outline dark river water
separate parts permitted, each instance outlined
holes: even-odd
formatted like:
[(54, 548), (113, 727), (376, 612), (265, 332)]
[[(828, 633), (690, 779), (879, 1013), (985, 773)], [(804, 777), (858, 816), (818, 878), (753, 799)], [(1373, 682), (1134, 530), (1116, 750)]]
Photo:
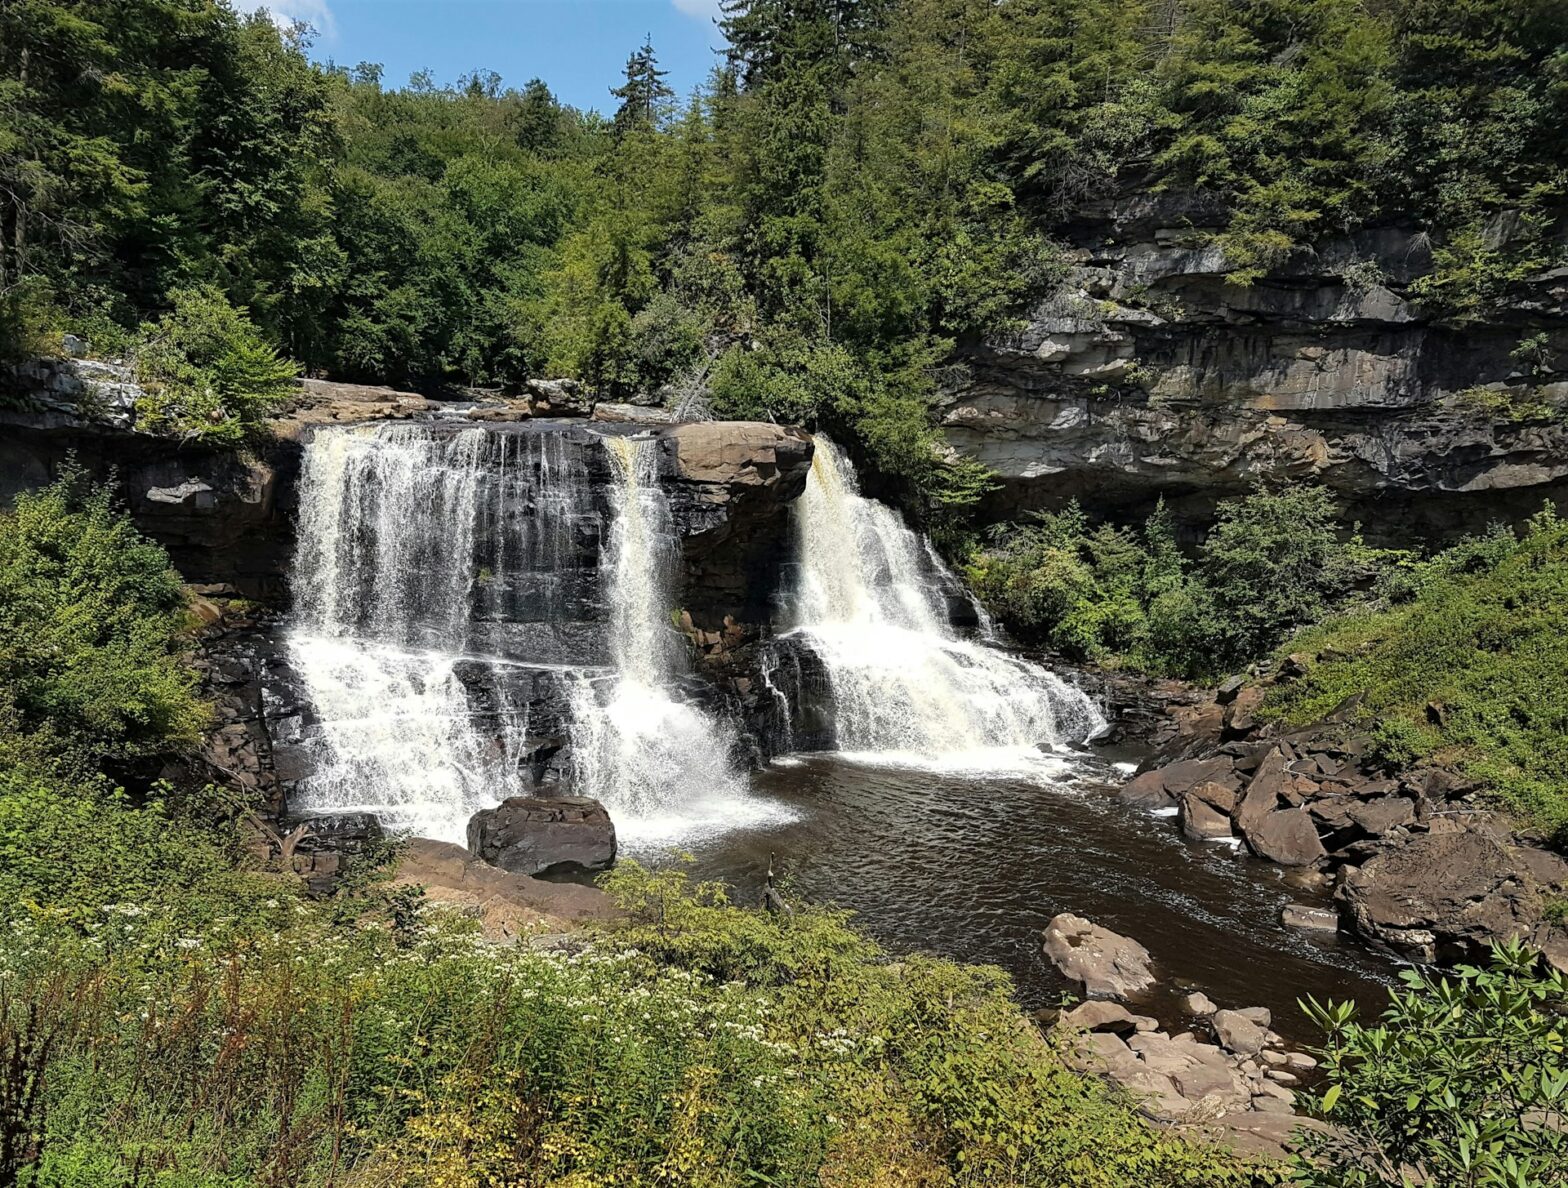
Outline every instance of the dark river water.
[[(894, 951), (920, 951), (1003, 967), (1013, 978), (1024, 1007), (1055, 1006), (1070, 989), (1041, 951), (1041, 933), (1054, 914), (1074, 912), (1142, 942), (1155, 958), (1162, 984), (1144, 1007), (1170, 1024), (1180, 1017), (1174, 1000), (1188, 988), (1200, 988), (1223, 1007), (1269, 1006), (1276, 1030), (1301, 1043), (1319, 1039), (1296, 1005), (1300, 996), (1358, 1000), (1366, 1017), (1380, 1009), (1395, 969), (1390, 961), (1347, 937), (1300, 932), (1279, 923), (1285, 903), (1323, 901), (1287, 885), (1282, 869), (1243, 856), (1228, 845), (1186, 841), (1171, 820), (1120, 804), (1111, 790), (1126, 777), (1101, 756), (1065, 761), (1053, 781), (1037, 775), (987, 776), (865, 764), (823, 753), (784, 761), (754, 776), (754, 793), (792, 810), (795, 819), (683, 843), (695, 860), (694, 875), (731, 884), (740, 902), (757, 902), (771, 855), (788, 898), (853, 909), (858, 925)], [(665, 852), (633, 855), (659, 865), (675, 859)]]

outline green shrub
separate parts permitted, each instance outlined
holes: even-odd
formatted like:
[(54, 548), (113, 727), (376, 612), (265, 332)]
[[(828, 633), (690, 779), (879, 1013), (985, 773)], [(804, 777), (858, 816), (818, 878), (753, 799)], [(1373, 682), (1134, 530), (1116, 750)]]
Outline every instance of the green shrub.
[(288, 395), (299, 367), (281, 357), (250, 321), (246, 309), (233, 307), (219, 289), (210, 286), (171, 292), (172, 310), (156, 323), (144, 326), (135, 353), (136, 374), (147, 395), (137, 403), (138, 426), (152, 431), (173, 433), (183, 438), (233, 445), (245, 441)]
[(727, 906), (720, 888), (624, 865), (610, 880), (628, 918), (553, 947), (476, 945), (472, 924), (427, 908), (407, 945), (370, 918), (336, 928), (331, 912), (293, 899), (246, 909), (250, 927), (186, 921), (180, 934), (156, 927), (156, 912), (110, 911), (99, 929), (63, 928), (46, 913), (22, 917), (0, 935), (0, 1029), (52, 1038), (19, 1178), (24, 1186), (124, 1186), (152, 1182), (215, 1188), (258, 1183), (438, 1186), (587, 1185), (1072, 1185), (1076, 1188), (1239, 1187), (1270, 1171), (1146, 1126), (1127, 1101), (1099, 1080), (1076, 1075), (1016, 1008), (1001, 973), (917, 956), (896, 962), (847, 926), (844, 914), (808, 908), (787, 918)]
[(1515, 1188), (1555, 1188), (1568, 1183), (1568, 983), (1560, 971), (1542, 971), (1539, 955), (1516, 944), (1493, 949), (1490, 969), (1463, 967), (1451, 974), (1406, 970), (1400, 976), (1407, 989), (1390, 992), (1390, 1005), (1375, 1026), (1356, 1023), (1350, 1005), (1306, 1003), (1307, 1012), (1327, 1033), (1323, 1067), (1330, 1086), (1308, 1103), (1334, 1129), (1311, 1134), (1298, 1167), (1298, 1182), (1308, 1188), (1400, 1188), (1412, 1184)]
[(1432, 755), (1454, 759), (1510, 807), (1550, 831), (1568, 826), (1568, 683), (1568, 643), (1561, 626), (1568, 618), (1568, 524), (1548, 509), (1533, 519), (1520, 539), (1500, 530), (1465, 542), (1412, 569), (1411, 598), (1401, 604), (1340, 615), (1289, 640), (1281, 650), (1325, 655), (1305, 678), (1276, 687), (1265, 709), (1297, 725), (1317, 721), (1353, 695), (1360, 697), (1359, 711), (1387, 762), (1404, 765)]
[(106, 490), (90, 488), (81, 472), (72, 471), (41, 491), (20, 494), (11, 513), (0, 515), (0, 704), (0, 725), (27, 734), (47, 731), (62, 747), (75, 749), (91, 759), (140, 757), (192, 742), (205, 722), (205, 711), (193, 694), (194, 677), (177, 656), (187, 621), (184, 592), (162, 548), (140, 536), (127, 517), (112, 508)]
[(1145, 670), (1209, 679), (1261, 657), (1287, 630), (1315, 620), (1357, 583), (1370, 578), (1388, 558), (1365, 549), (1358, 540), (1340, 542), (1332, 497), (1321, 488), (1288, 487), (1276, 492), (1264, 490), (1218, 505), (1216, 526), (1190, 562), (1178, 551), (1169, 514), (1161, 504), (1138, 532), (1105, 524), (1091, 529), (1075, 502), (1064, 512), (1037, 516), (997, 532), (994, 544), (971, 557), (966, 576), (983, 602), (1022, 639), (1051, 646), (1076, 659), (1128, 664)]

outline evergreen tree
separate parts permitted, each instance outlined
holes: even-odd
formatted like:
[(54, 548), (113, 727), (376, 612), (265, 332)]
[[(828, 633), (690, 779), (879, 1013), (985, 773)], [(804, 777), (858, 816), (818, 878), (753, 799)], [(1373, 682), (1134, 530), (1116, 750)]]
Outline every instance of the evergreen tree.
[(611, 89), (611, 94), (621, 101), (613, 121), (617, 132), (623, 133), (636, 129), (650, 129), (658, 126), (665, 106), (674, 96), (674, 92), (666, 83), (667, 72), (658, 68), (657, 58), (650, 39), (629, 57), (625, 69), (625, 82), (623, 86)]

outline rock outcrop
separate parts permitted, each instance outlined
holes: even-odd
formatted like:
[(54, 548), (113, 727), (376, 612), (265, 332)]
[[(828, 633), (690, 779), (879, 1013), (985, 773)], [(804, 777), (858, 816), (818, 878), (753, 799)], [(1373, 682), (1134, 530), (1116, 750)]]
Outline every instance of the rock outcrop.
[(587, 920), (613, 918), (616, 909), (606, 894), (592, 887), (549, 882), (492, 867), (455, 844), (416, 838), (409, 841), (395, 871), (393, 885), (420, 887), (428, 900), (460, 911), (477, 919), (486, 938), (496, 942), (514, 942), (532, 936), (563, 931)]
[(1271, 1031), (1268, 1012), (1260, 1008), (1218, 1011), (1203, 997), (1210, 1020), (1199, 1024), (1200, 1030), (1160, 1029), (1156, 1020), (1105, 1002), (1089, 1002), (1062, 1013), (1056, 1025), (1071, 1038), (1070, 1057), (1079, 1068), (1100, 1074), (1130, 1092), (1148, 1118), (1162, 1125), (1197, 1130), (1249, 1152), (1277, 1157), (1290, 1149), (1298, 1130), (1321, 1125), (1296, 1115), (1293, 1085), (1317, 1064), (1311, 1056), (1286, 1050), (1283, 1039)]
[[(1447, 768), (1427, 768), (1390, 775), (1365, 757), (1365, 744), (1348, 725), (1335, 720), (1284, 733), (1251, 717), (1267, 687), (1257, 680), (1211, 694), (1210, 712), (1173, 698), (1180, 724), (1164, 730), (1162, 752), (1118, 791), (1119, 798), (1133, 808), (1160, 809), (1175, 805), (1177, 826), (1196, 842), (1238, 837), (1253, 857), (1302, 870), (1307, 885), (1333, 889), (1333, 904), (1293, 903), (1282, 910), (1283, 926), (1329, 932), (1343, 927), (1416, 961), (1482, 960), (1489, 945), (1504, 939), (1525, 939), (1562, 968), (1568, 968), (1568, 929), (1547, 919), (1545, 907), (1568, 895), (1568, 859), (1511, 834), (1509, 824), (1477, 801), (1475, 784)], [(1280, 680), (1305, 670), (1312, 658), (1299, 656), (1282, 663)]]
[(1258, 480), (1311, 479), (1328, 485), (1372, 536), (1443, 534), (1538, 509), (1543, 499), (1568, 495), (1568, 422), (1556, 414), (1568, 397), (1568, 375), (1523, 367), (1514, 354), (1525, 337), (1544, 331), (1558, 359), (1568, 358), (1568, 271), (1548, 272), (1518, 287), (1491, 323), (1461, 327), (1440, 324), (1413, 299), (1411, 285), (1433, 269), (1431, 246), (1421, 232), (1380, 227), (1299, 250), (1283, 265), (1246, 288), (1225, 280), (1231, 266), (1213, 240), (1218, 214), (1186, 194), (1162, 193), (1094, 203), (1068, 231), (1074, 265), (1068, 291), (1036, 310), (1027, 327), (970, 350), (947, 387), (943, 427), (951, 446), (997, 470), (1003, 485), (990, 510), (1004, 516), (1077, 498), (1096, 509), (1140, 513), (1162, 494), (1179, 516), (1205, 517), (1217, 499), (1242, 493)]
[(615, 828), (605, 808), (596, 800), (584, 797), (518, 797), (510, 797), (494, 808), (478, 811), (468, 824), (468, 850), (478, 858), (505, 871), (533, 876), (560, 871), (593, 871), (607, 869), (615, 862), (617, 847)]

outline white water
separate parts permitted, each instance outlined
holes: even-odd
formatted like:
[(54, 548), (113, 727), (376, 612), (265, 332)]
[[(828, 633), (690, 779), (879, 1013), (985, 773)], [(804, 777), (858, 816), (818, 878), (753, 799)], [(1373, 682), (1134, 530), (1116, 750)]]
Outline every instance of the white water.
[(819, 434), (811, 473), (797, 511), (801, 574), (793, 608), (796, 631), (822, 660), (830, 683), (836, 742), (851, 758), (976, 772), (1029, 770), (1050, 775), (1060, 768), (1044, 751), (1088, 736), (1104, 723), (1090, 699), (1043, 668), (989, 646), (960, 639), (949, 624), (942, 587), (953, 583), (927, 544), (891, 508), (859, 495), (851, 466), (831, 442)]
[[(298, 813), (373, 811), (388, 828), (461, 843), (471, 814), (535, 787), (522, 759), (530, 746), (528, 691), (543, 687), (548, 713), (569, 715), (571, 791), (603, 801), (628, 847), (715, 832), (767, 816), (731, 763), (734, 738), (729, 726), (680, 696), (675, 684), (685, 654), (669, 620), (678, 537), (655, 473), (653, 441), (605, 437), (618, 480), (610, 485), (607, 510), (597, 505), (584, 458), (596, 445), (548, 431), (515, 434), (409, 425), (379, 426), (315, 434), (305, 451), (289, 652), (319, 721), (318, 761), (292, 806)], [(604, 541), (595, 570), (589, 540), (602, 533)]]
[(653, 441), (612, 436), (605, 439), (621, 481), (613, 490), (614, 519), (602, 563), (608, 599), (615, 674), (612, 680), (581, 678), (573, 695), (573, 749), (577, 786), (607, 806), (623, 845), (633, 849), (701, 836), (788, 815), (775, 807), (747, 796), (745, 781), (731, 761), (735, 740), (732, 729), (697, 705), (679, 699), (671, 684), (678, 668), (677, 637), (670, 620), (673, 603), (671, 580), (678, 542), (663, 492), (655, 480)]
[(525, 790), (510, 743), (526, 731), (526, 712), (505, 709), (501, 730), (480, 731), (457, 671), (468, 646), (471, 589), (477, 577), (476, 534), (482, 518), (481, 485), (495, 445), (477, 428), (439, 437), (415, 426), (384, 426), (316, 434), (304, 455), (294, 589), (296, 608), (287, 648), (322, 726), (318, 766), (303, 786), (296, 810), (314, 812), (374, 811), (389, 829), (460, 842), (471, 814)]

